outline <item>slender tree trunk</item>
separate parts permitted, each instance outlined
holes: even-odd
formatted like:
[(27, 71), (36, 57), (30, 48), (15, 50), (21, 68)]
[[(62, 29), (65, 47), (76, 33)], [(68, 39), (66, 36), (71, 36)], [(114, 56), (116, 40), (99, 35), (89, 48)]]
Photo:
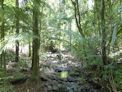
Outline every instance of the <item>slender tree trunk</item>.
[(109, 24), (107, 25), (110, 25), (110, 31), (111, 33), (110, 34), (109, 41), (107, 45), (107, 50), (108, 50), (107, 54), (111, 54), (110, 53), (111, 48), (110, 50), (111, 45), (110, 47), (112, 39), (112, 34), (114, 33), (113, 20), (113, 16), (112, 11), (113, 13), (112, 9), (112, 5), (111, 0), (108, 0), (109, 12), (110, 17), (109, 15), (109, 17), (110, 21), (109, 19)]
[[(17, 39), (15, 43), (16, 43), (16, 51), (15, 62), (19, 62), (19, 41)], [(20, 15), (17, 15), (17, 11), (15, 17), (16, 15), (16, 35), (20, 34), (19, 33), (19, 17), (18, 16)], [(19, 9), (19, 2), (20, 1), (16, 0), (16, 8)]]
[(0, 54), (0, 68), (2, 68), (2, 54)]
[(101, 0), (101, 10), (100, 14), (101, 20), (101, 24), (102, 38), (101, 46), (102, 50), (102, 60), (104, 65), (108, 64), (107, 63), (107, 59), (106, 50), (106, 36), (105, 23), (105, 1), (103, 0)]
[(74, 5), (75, 18), (76, 23), (78, 30), (82, 37), (86, 37), (85, 36), (83, 32), (83, 30), (81, 26), (81, 16), (79, 8), (79, 1), (78, 0), (72, 1), (74, 0), (71, 0), (73, 7)]
[(29, 40), (29, 52), (28, 56), (31, 57), (31, 42)]
[[(4, 25), (5, 27), (4, 22), (4, 14), (3, 17), (1, 28), (1, 40), (4, 41), (4, 34), (5, 36), (4, 31)], [(1, 67), (3, 67), (5, 61), (4, 58), (5, 57), (4, 50), (3, 50), (1, 54)], [(2, 3), (2, 8), (4, 11), (3, 5)]]
[(100, 25), (100, 15), (99, 11), (100, 13), (99, 5), (100, 7), (99, 2), (101, 1), (97, 0), (94, 0), (94, 22), (95, 30), (100, 30), (96, 32), (100, 33), (99, 34), (99, 36), (101, 36)]
[(71, 21), (68, 26), (70, 26), (68, 28), (69, 32), (68, 30), (69, 34), (68, 32), (69, 36), (69, 42), (70, 52), (71, 50), (72, 39), (72, 35), (70, 31), (72, 31), (71, 26)]
[[(3, 15), (2, 19), (3, 18), (2, 20), (1, 29), (1, 40), (4, 41), (5, 31), (5, 25), (4, 12)], [(6, 66), (5, 55), (5, 51), (3, 49), (1, 56), (1, 67), (5, 66), (4, 67), (5, 72), (6, 70)], [(2, 0), (1, 2), (1, 6), (3, 12), (4, 10), (4, 0)]]
[(33, 80), (37, 80), (39, 77), (39, 55), (40, 41), (40, 36), (38, 26), (38, 18), (39, 14), (38, 16), (39, 9), (38, 11), (38, 6), (36, 6), (37, 4), (37, 0), (34, 0), (33, 3), (33, 34), (32, 49), (32, 78)]

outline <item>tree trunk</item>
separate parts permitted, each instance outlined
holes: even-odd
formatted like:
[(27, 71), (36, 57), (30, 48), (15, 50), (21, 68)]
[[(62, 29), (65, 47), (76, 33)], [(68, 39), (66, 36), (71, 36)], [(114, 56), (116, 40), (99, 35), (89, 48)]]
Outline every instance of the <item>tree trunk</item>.
[[(15, 62), (19, 62), (19, 42), (20, 41), (16, 40), (16, 51)], [(17, 15), (17, 11), (16, 12), (16, 16), (15, 14), (16, 18), (16, 35), (20, 34), (19, 33), (19, 17), (18, 16), (20, 15)], [(19, 8), (19, 4), (18, 0), (16, 0), (16, 7), (18, 11)]]
[(37, 80), (39, 77), (39, 55), (40, 41), (40, 36), (38, 26), (38, 15), (39, 9), (38, 11), (38, 6), (36, 6), (37, 4), (37, 0), (36, 0), (34, 1), (33, 2), (33, 34), (32, 49), (32, 78), (33, 80)]
[[(1, 29), (1, 40), (4, 41), (5, 31), (5, 25), (4, 12), (3, 15), (2, 19), (3, 18), (2, 20)], [(3, 49), (1, 56), (1, 67), (4, 67), (5, 72), (6, 70), (6, 66), (5, 55), (5, 51)], [(3, 12), (4, 10), (4, 0), (2, 0), (1, 2), (1, 6)]]
[(99, 11), (100, 13), (99, 5), (100, 7), (99, 2), (101, 1), (97, 0), (94, 0), (94, 24), (95, 30), (100, 30), (96, 32), (100, 33), (99, 34), (99, 36), (101, 36), (100, 25), (100, 15)]
[(101, 0), (101, 11), (100, 15), (101, 19), (101, 24), (102, 38), (101, 46), (102, 50), (102, 61), (105, 66), (107, 64), (107, 60), (106, 49), (106, 36), (105, 23), (105, 1), (103, 0)]
[(71, 52), (72, 40), (72, 35), (70, 31), (72, 31), (71, 26), (71, 21), (68, 26), (68, 31), (69, 29), (68, 33), (69, 31), (68, 35), (69, 33), (69, 45), (70, 49), (69, 49)]
[(85, 36), (83, 32), (83, 30), (81, 26), (81, 16), (79, 8), (79, 4), (78, 0), (72, 1), (74, 0), (71, 0), (73, 7), (74, 5), (75, 18), (76, 24), (79, 32), (84, 39)]
[(29, 41), (29, 47), (28, 56), (31, 57), (31, 41)]

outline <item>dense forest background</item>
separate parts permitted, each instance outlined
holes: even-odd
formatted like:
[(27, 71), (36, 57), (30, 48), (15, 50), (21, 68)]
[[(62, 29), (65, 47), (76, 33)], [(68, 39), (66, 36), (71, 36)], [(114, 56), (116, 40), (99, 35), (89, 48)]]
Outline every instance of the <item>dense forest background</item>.
[(0, 92), (121, 92), (122, 90), (122, 0), (0, 0)]

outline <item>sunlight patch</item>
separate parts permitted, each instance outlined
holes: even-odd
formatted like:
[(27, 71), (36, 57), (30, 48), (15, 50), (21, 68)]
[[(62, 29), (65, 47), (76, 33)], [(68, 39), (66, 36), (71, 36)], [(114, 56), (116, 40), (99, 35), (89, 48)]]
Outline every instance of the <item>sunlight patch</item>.
[(63, 71), (62, 73), (61, 71), (60, 77), (63, 78), (67, 78), (68, 76), (68, 72), (67, 71)]

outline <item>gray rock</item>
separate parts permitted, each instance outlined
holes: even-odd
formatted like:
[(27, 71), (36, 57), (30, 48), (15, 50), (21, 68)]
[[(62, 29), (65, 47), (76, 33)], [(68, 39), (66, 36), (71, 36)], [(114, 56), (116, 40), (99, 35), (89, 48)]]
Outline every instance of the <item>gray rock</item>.
[(78, 80), (74, 78), (69, 76), (68, 78), (67, 76), (67, 81), (70, 82), (76, 82)]

